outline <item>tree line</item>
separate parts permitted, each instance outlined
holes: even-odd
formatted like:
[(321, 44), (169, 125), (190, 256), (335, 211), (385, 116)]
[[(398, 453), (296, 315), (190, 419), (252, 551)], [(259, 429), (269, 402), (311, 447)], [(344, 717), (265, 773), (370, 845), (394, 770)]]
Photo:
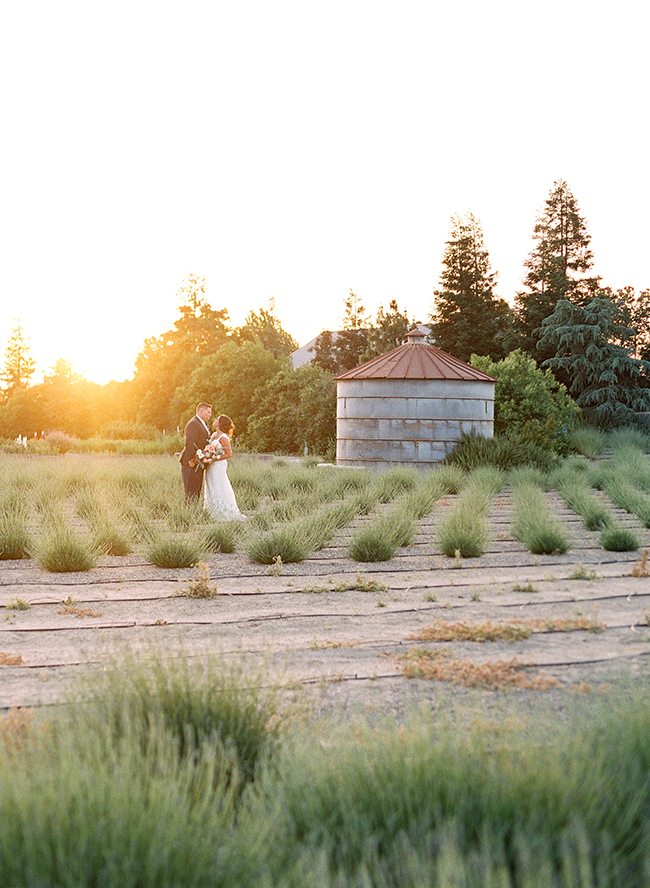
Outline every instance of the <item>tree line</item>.
[[(245, 445), (260, 451), (331, 453), (336, 433), (335, 375), (400, 345), (415, 322), (393, 299), (386, 310), (382, 304), (373, 321), (352, 289), (345, 298), (341, 330), (321, 332), (316, 341), (312, 361), (294, 370), (289, 356), (299, 346), (275, 316), (273, 304), (249, 313), (241, 327), (230, 327), (227, 308), (214, 309), (206, 298), (206, 280), (191, 274), (180, 286), (178, 317), (171, 330), (146, 340), (136, 360), (133, 379), (99, 385), (85, 380), (62, 358), (39, 384), (32, 384), (34, 369), (25, 332), (18, 323), (10, 335), (0, 380), (0, 436), (7, 439), (55, 429), (79, 437), (144, 437), (154, 430), (172, 432), (181, 429), (201, 399), (235, 418), (237, 434)], [(567, 391), (587, 421), (604, 426), (636, 421), (650, 408), (650, 290), (606, 288), (593, 272), (594, 260), (585, 221), (566, 181), (556, 181), (536, 220), (533, 232), (533, 247), (524, 264), (523, 286), (511, 305), (496, 293), (497, 283), (479, 221), (471, 212), (453, 217), (444, 250), (439, 285), (434, 291), (430, 317), (425, 319), (433, 344), (465, 361), (481, 362), (498, 376), (499, 364), (509, 357), (511, 366), (535, 366)]]

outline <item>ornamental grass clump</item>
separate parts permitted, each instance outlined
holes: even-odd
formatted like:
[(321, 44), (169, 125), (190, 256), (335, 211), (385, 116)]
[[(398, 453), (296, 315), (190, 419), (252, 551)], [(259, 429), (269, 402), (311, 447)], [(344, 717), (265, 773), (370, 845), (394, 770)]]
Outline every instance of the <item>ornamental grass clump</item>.
[(522, 483), (512, 487), (513, 505), (512, 530), (515, 537), (533, 554), (563, 554), (571, 547), (568, 532), (557, 517), (552, 514), (543, 491), (537, 485)]
[(581, 516), (586, 527), (591, 531), (600, 530), (612, 524), (614, 520), (607, 505), (590, 490), (588, 479), (582, 474), (563, 472), (556, 475), (554, 481), (555, 488), (568, 507)]
[(93, 531), (93, 536), (94, 544), (97, 550), (108, 556), (115, 556), (119, 557), (127, 555), (133, 551), (133, 547), (130, 539), (125, 530), (108, 521), (100, 521)]
[(31, 543), (29, 534), (21, 515), (10, 512), (0, 513), (0, 560), (19, 560), (28, 557)]
[(624, 473), (623, 469), (617, 470), (608, 468), (595, 476), (594, 481), (607, 495), (615, 505), (636, 516), (646, 527), (650, 527), (650, 496), (637, 488)]
[[(46, 716), (13, 715), (0, 725), (0, 883), (4, 886), (102, 886), (106, 888), (192, 888), (233, 884), (232, 877), (246, 853), (248, 829), (260, 830), (263, 821), (252, 822), (242, 806), (242, 794), (278, 756), (281, 721), (273, 692), (259, 691), (264, 678), (204, 657), (193, 666), (183, 657), (155, 656), (141, 651), (99, 671), (81, 686), (79, 698), (62, 707), (51, 707)], [(225, 865), (220, 857), (229, 850), (234, 858)]]
[(635, 533), (627, 528), (616, 525), (604, 527), (600, 537), (601, 544), (605, 550), (619, 552), (636, 551), (640, 545), (639, 539)]
[(568, 444), (572, 449), (588, 458), (594, 459), (601, 455), (605, 450), (607, 446), (607, 435), (603, 432), (592, 427), (584, 426), (573, 429), (568, 432)]
[(489, 466), (502, 470), (507, 470), (516, 466), (528, 464), (536, 465), (543, 470), (547, 471), (557, 464), (557, 457), (548, 450), (533, 442), (522, 440), (520, 435), (511, 435), (503, 434), (490, 438), (474, 433), (463, 436), (451, 454), (446, 458), (445, 462), (470, 472), (480, 467)]
[(431, 473), (415, 490), (406, 494), (402, 499), (403, 507), (407, 514), (412, 515), (416, 520), (420, 520), (431, 512), (435, 504), (448, 490), (448, 486), (444, 479), (438, 476), (437, 473)]
[(202, 538), (204, 547), (207, 551), (225, 554), (231, 554), (235, 552), (236, 548), (237, 536), (239, 528), (238, 522), (215, 522), (203, 531)]
[(398, 548), (410, 545), (416, 532), (416, 520), (404, 502), (400, 501), (386, 513), (376, 518), (369, 524), (361, 528), (355, 532), (348, 547), (348, 553), (353, 560), (360, 562), (381, 562), (389, 560), (396, 554)]
[(171, 569), (192, 567), (196, 565), (200, 559), (202, 552), (201, 544), (197, 539), (190, 537), (172, 536), (160, 536), (148, 545), (145, 558), (157, 567)]
[(282, 525), (252, 537), (246, 547), (247, 556), (257, 563), (271, 565), (277, 562), (278, 557), (283, 564), (303, 562), (311, 551), (308, 539), (292, 525)]
[(614, 451), (616, 457), (616, 451), (630, 448), (638, 450), (644, 453), (650, 453), (650, 435), (637, 429), (628, 427), (613, 430), (609, 433), (608, 442)]
[(390, 469), (380, 474), (377, 483), (379, 494), (379, 501), (383, 503), (389, 503), (405, 492), (414, 490), (417, 486), (418, 480), (417, 470), (409, 468), (397, 467), (399, 468)]
[(460, 466), (451, 464), (443, 464), (432, 471), (428, 477), (430, 478), (432, 483), (440, 482), (443, 485), (445, 494), (458, 494), (467, 483), (469, 476)]
[(376, 525), (370, 525), (357, 531), (348, 547), (348, 554), (355, 561), (363, 563), (376, 562), (384, 562), (393, 558), (397, 551), (398, 545), (386, 536)]
[(450, 514), (440, 522), (437, 531), (437, 542), (442, 552), (449, 557), (473, 558), (481, 556), (485, 551), (489, 542), (489, 537), (487, 515), (492, 499), (504, 484), (503, 473), (491, 467), (482, 467), (473, 473)]
[(49, 532), (39, 545), (36, 554), (37, 561), (46, 570), (50, 572), (83, 572), (91, 570), (95, 565), (99, 553), (93, 542), (82, 536), (74, 533), (69, 527), (57, 522), (51, 528)]

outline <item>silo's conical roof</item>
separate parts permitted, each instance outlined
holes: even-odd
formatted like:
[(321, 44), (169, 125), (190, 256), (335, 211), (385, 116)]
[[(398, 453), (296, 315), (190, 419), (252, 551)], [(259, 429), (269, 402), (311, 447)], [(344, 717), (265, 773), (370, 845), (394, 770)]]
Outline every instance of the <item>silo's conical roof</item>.
[(336, 380), (357, 379), (423, 379), (483, 381), (495, 381), (494, 378), (434, 346), (424, 342), (424, 338), (414, 331), (409, 342), (335, 377)]

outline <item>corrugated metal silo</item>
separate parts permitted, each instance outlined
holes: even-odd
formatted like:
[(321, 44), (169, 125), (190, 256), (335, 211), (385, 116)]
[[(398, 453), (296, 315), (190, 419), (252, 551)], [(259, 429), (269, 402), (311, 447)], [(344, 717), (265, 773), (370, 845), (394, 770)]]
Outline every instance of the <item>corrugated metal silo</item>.
[(379, 468), (405, 464), (425, 468), (432, 467), (447, 456), (463, 433), (474, 431), (486, 437), (493, 437), (495, 379), (427, 343), (424, 334), (416, 329), (407, 335), (407, 343), (387, 353), (337, 376), (337, 465)]

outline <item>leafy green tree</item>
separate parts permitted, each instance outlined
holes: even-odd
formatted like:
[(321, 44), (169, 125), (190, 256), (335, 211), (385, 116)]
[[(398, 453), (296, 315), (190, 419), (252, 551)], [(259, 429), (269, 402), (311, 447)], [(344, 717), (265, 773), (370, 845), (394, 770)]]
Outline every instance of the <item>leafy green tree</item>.
[(488, 251), (485, 247), (481, 225), (472, 212), (452, 217), (450, 232), (443, 255), (440, 288), (434, 291), (434, 307), (430, 322), (431, 328), (430, 338), (438, 347), (467, 362), (472, 354), (488, 355), (496, 359), (504, 354), (503, 340), (509, 325), (510, 310), (505, 301), (494, 297), (496, 274), (491, 271)]
[(339, 355), (335, 345), (336, 340), (339, 334), (331, 331), (323, 331), (317, 338), (313, 349), (314, 353), (314, 357), (310, 363), (319, 367), (334, 376), (341, 371), (339, 361)]
[(196, 404), (204, 400), (212, 404), (213, 416), (224, 413), (230, 416), (236, 424), (236, 434), (246, 437), (248, 416), (256, 409), (259, 388), (287, 365), (288, 359), (277, 357), (263, 347), (259, 340), (238, 343), (229, 341), (214, 354), (204, 358), (188, 379), (176, 388), (170, 404), (170, 413), (176, 420), (173, 427), (183, 427), (193, 414)]
[(315, 355), (311, 362), (334, 374), (341, 373), (358, 365), (367, 346), (369, 318), (359, 296), (350, 289), (349, 294), (344, 301), (344, 314), (341, 331), (334, 334), (327, 330), (319, 336), (315, 345)]
[(564, 299), (558, 303), (553, 314), (544, 320), (540, 345), (555, 355), (544, 363), (556, 374), (567, 380), (568, 389), (587, 419), (604, 426), (611, 426), (636, 420), (639, 412), (650, 411), (650, 362), (632, 358), (634, 331), (629, 325), (629, 306), (606, 292), (602, 293), (583, 307)]
[(255, 408), (248, 420), (246, 443), (255, 450), (262, 452), (303, 453), (306, 443), (309, 452), (323, 455), (332, 450), (336, 440), (336, 384), (329, 373), (318, 366), (305, 364), (294, 371), (291, 367), (285, 367), (257, 391)]
[(135, 373), (132, 388), (132, 402), (131, 419), (161, 429), (175, 429), (178, 419), (176, 412), (170, 407), (177, 387), (182, 386), (207, 356), (215, 354), (228, 340), (230, 330), (227, 325), (228, 313), (226, 309), (214, 310), (203, 297), (206, 289), (205, 280), (190, 274), (183, 282), (177, 294), (183, 301), (179, 307), (179, 318), (175, 321), (172, 329), (157, 337), (148, 338), (135, 363)]
[(375, 325), (371, 326), (367, 331), (367, 345), (360, 357), (361, 363), (383, 354), (403, 344), (406, 336), (411, 326), (406, 312), (400, 312), (396, 300), (391, 300), (388, 311), (384, 312), (384, 306), (380, 305), (376, 317)]
[(544, 319), (552, 314), (558, 302), (564, 300), (583, 304), (594, 296), (599, 284), (599, 278), (588, 275), (593, 265), (593, 255), (589, 247), (590, 241), (585, 221), (580, 214), (578, 204), (565, 180), (557, 180), (554, 185), (536, 221), (533, 234), (534, 248), (525, 263), (526, 273), (523, 281), (526, 289), (517, 294), (515, 307), (522, 348), (542, 360), (553, 356), (547, 352), (536, 350), (541, 326)]
[(250, 312), (246, 317), (244, 325), (236, 329), (233, 334), (238, 341), (251, 341), (257, 338), (267, 350), (277, 356), (284, 355), (289, 355), (300, 346), (293, 337), (283, 329), (281, 322), (275, 315), (273, 301), (268, 310), (260, 308), (259, 312)]
[(527, 441), (532, 441), (548, 449), (563, 450), (565, 446), (565, 431), (574, 425), (579, 415), (579, 409), (569, 395), (565, 386), (558, 382), (551, 371), (538, 368), (535, 360), (518, 349), (496, 363), (486, 356), (471, 356), (470, 364), (495, 378), (495, 415), (494, 424), (495, 434), (515, 434)]
[(31, 359), (28, 343), (28, 339), (20, 322), (15, 320), (5, 351), (5, 361), (3, 371), (0, 377), (3, 384), (2, 393), (2, 400), (7, 400), (18, 390), (28, 386), (35, 369), (35, 362)]
[(30, 437), (43, 431), (48, 432), (56, 430), (81, 438), (87, 438), (96, 432), (101, 422), (101, 403), (100, 394), (102, 387), (95, 383), (89, 382), (73, 370), (69, 362), (61, 358), (44, 378), (43, 383), (16, 390), (3, 406), (0, 415), (0, 434), (7, 437), (14, 437), (20, 434)]
[(203, 297), (207, 289), (205, 279), (191, 274), (182, 283), (177, 293), (182, 299), (179, 309), (180, 317), (174, 324), (173, 330), (164, 335), (168, 344), (173, 347), (194, 351), (202, 356), (213, 354), (227, 341), (230, 330), (228, 323), (228, 312), (225, 308), (216, 310)]

